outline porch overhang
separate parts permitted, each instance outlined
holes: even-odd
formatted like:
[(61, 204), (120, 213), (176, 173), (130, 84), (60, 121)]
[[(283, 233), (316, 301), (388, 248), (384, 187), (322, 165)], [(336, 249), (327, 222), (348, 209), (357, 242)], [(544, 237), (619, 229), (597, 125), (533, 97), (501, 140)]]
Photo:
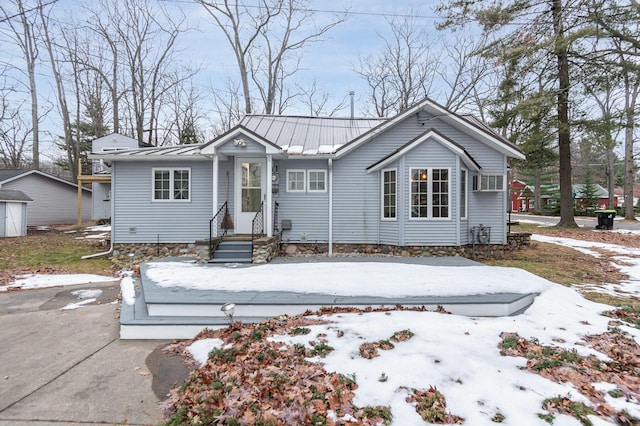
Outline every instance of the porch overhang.
[(286, 153), (282, 149), (282, 148), (259, 135), (241, 126), (236, 126), (214, 140), (207, 144), (201, 149), (200, 153), (207, 156), (218, 155), (218, 148), (230, 142), (239, 143), (245, 138), (251, 139), (265, 148), (265, 154), (280, 158), (286, 157)]

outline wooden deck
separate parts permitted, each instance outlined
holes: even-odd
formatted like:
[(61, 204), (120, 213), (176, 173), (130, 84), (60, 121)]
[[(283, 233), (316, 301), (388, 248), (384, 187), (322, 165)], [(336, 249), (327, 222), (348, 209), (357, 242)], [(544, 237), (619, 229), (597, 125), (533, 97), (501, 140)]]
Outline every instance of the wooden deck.
[(246, 323), (253, 323), (282, 315), (296, 315), (326, 307), (392, 307), (399, 305), (410, 307), (424, 307), (429, 310), (434, 310), (441, 306), (451, 313), (468, 316), (503, 316), (516, 315), (524, 311), (533, 301), (537, 294), (507, 293), (487, 294), (447, 297), (435, 297), (431, 296), (390, 298), (386, 297), (352, 296), (337, 296), (328, 294), (266, 291), (242, 291), (238, 292), (194, 290), (177, 287), (163, 288), (146, 278), (144, 263), (141, 270), (142, 281), (137, 284), (135, 305), (130, 306), (123, 302), (121, 312), (121, 331), (120, 335), (122, 339), (175, 339), (192, 338), (205, 327), (214, 328), (226, 327), (230, 322), (219, 309), (226, 303), (235, 303), (234, 320)]

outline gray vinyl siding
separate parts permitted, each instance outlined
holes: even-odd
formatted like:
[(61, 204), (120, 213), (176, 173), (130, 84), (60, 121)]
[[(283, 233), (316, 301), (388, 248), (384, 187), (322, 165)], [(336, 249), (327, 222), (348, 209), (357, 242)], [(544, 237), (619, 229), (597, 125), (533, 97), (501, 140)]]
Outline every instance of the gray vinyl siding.
[[(329, 192), (328, 187), (329, 173), (327, 160), (279, 160), (279, 177), (278, 192), (273, 195), (274, 202), (279, 202), (279, 221), (289, 219), (292, 223), (292, 229), (284, 232), (281, 239), (285, 242), (301, 242), (302, 234), (306, 234), (306, 242), (328, 242), (329, 218)], [(287, 192), (287, 170), (325, 170), (327, 178), (327, 190), (323, 192)], [(307, 174), (305, 172), (305, 186), (308, 187)]]
[(6, 232), (5, 228), (6, 224), (6, 202), (0, 202), (0, 237), (4, 237), (6, 236)]
[[(27, 206), (27, 225), (32, 226), (59, 224), (75, 224), (77, 220), (77, 186), (63, 182), (33, 173), (2, 185), (3, 189), (20, 190), (34, 201)], [(82, 208), (82, 221), (89, 221), (91, 217), (92, 203), (91, 192), (83, 189)]]
[[(481, 223), (492, 227), (491, 241), (496, 243), (505, 242), (504, 212), (506, 204), (506, 192), (486, 193), (475, 193), (471, 191), (471, 170), (467, 175), (468, 200), (467, 219), (461, 221), (459, 213), (459, 171), (462, 165), (459, 157), (450, 149), (434, 140), (427, 140), (392, 164), (387, 165), (383, 169), (394, 168), (398, 169), (398, 221), (382, 221), (381, 216), (381, 170), (367, 175), (365, 169), (429, 129), (435, 129), (464, 148), (481, 167), (483, 173), (493, 173), (506, 174), (506, 157), (435, 117), (425, 120), (423, 115), (423, 121), (411, 116), (382, 134), (334, 162), (334, 227), (333, 240), (337, 243), (356, 243), (412, 245), (456, 245), (469, 243), (470, 227)], [(450, 213), (448, 219), (416, 219), (410, 217), (410, 168), (447, 168), (450, 173)]]
[(92, 153), (100, 153), (107, 149), (137, 149), (139, 145), (138, 141), (132, 138), (127, 137), (123, 135), (117, 134), (111, 134), (94, 140), (92, 143)]
[[(469, 199), (468, 228), (466, 232), (470, 235), (471, 227), (480, 225), (491, 226), (491, 242), (497, 244), (502, 243), (506, 243), (506, 231), (507, 191), (495, 192), (476, 192), (472, 191), (470, 186)], [(497, 173), (506, 174), (506, 159), (503, 157), (502, 171), (498, 171), (497, 166), (492, 173)]]
[[(163, 162), (113, 162), (113, 171), (112, 191), (114, 203), (114, 216), (112, 220), (112, 238), (115, 243), (152, 243), (158, 241), (162, 243), (192, 243), (197, 240), (209, 238), (209, 221), (212, 215), (212, 163), (208, 161), (167, 161)], [(190, 202), (170, 201), (152, 202), (153, 168), (191, 168), (191, 185)]]
[(218, 147), (216, 151), (220, 154), (223, 154), (231, 156), (249, 156), (257, 154), (265, 154), (265, 147), (257, 142), (251, 139), (243, 138), (246, 142), (246, 146), (242, 147), (234, 145), (233, 141), (230, 141)]
[[(471, 190), (472, 175), (477, 174), (469, 169), (467, 186), (469, 191), (467, 221), (461, 221), (460, 232), (460, 244), (470, 243), (470, 235), (471, 227), (481, 224), (492, 227), (491, 232), (491, 242), (496, 244), (501, 243), (506, 243), (506, 226), (507, 194), (506, 190), (501, 192), (475, 192)], [(507, 175), (507, 164), (506, 157), (488, 146), (473, 139), (461, 131), (436, 118), (432, 117), (426, 121), (424, 127), (436, 129), (462, 146), (481, 167), (481, 173)], [(423, 118), (428, 115), (421, 113)]]

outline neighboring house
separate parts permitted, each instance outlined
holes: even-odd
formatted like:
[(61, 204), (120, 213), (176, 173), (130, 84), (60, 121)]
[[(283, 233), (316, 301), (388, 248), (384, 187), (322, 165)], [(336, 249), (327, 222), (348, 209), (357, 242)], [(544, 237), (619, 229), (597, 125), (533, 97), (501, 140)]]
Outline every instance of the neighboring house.
[(256, 218), (264, 226), (259, 232), (270, 236), (281, 233), (282, 243), (326, 245), (330, 254), (335, 246), (349, 244), (400, 246), (465, 246), (471, 244), (471, 228), (481, 224), (492, 227), (491, 244), (505, 244), (507, 239), (506, 216), (509, 202), (506, 179), (508, 158), (526, 159), (524, 154), (515, 146), (475, 119), (455, 114), (430, 100), (426, 99), (391, 119), (324, 118), (264, 115), (248, 115), (235, 127), (207, 144), (115, 151), (91, 156), (111, 164), (112, 182), (111, 197), (113, 201), (112, 236), (113, 243), (189, 243), (209, 237), (211, 219), (227, 207), (234, 225), (229, 233), (252, 234)]
[(529, 199), (523, 196), (523, 192), (527, 186), (525, 182), (518, 180), (513, 180), (510, 185), (511, 211), (518, 212), (529, 211)]
[[(0, 189), (9, 189), (21, 191), (34, 201), (27, 206), (27, 225), (32, 226), (58, 224), (75, 224), (78, 213), (78, 185), (37, 170), (15, 169), (0, 169)], [(83, 208), (82, 213), (83, 219), (89, 220), (91, 212), (91, 190), (82, 187)]]
[[(548, 211), (559, 209), (559, 185), (555, 184), (541, 185), (541, 210)], [(598, 209), (617, 208), (619, 204), (618, 196), (614, 194), (614, 205), (609, 207), (609, 192), (599, 184), (593, 184), (593, 198), (594, 208)], [(586, 184), (573, 184), (572, 189), (574, 200), (574, 207), (577, 209), (584, 209), (591, 203), (587, 198), (588, 194), (585, 193)], [(528, 207), (526, 211), (533, 209), (534, 203), (534, 196), (535, 186), (529, 185), (521, 191), (522, 204)]]
[[(622, 187), (617, 187), (613, 190), (615, 195), (618, 199), (618, 202), (620, 206), (624, 206), (625, 204), (625, 199), (624, 188)], [(638, 201), (640, 198), (640, 186), (636, 185), (634, 185), (633, 190), (633, 204), (634, 206), (638, 206)]]
[[(111, 218), (111, 164), (101, 160), (96, 160), (91, 163), (91, 175), (79, 174), (78, 181), (82, 183), (90, 183), (92, 189), (91, 220), (105, 220)], [(137, 140), (118, 133), (113, 133), (96, 139), (92, 141), (92, 153), (97, 154), (141, 148), (151, 146), (144, 143), (140, 144)]]
[(27, 204), (34, 201), (19, 190), (0, 189), (0, 237), (10, 237), (25, 236), (27, 233)]

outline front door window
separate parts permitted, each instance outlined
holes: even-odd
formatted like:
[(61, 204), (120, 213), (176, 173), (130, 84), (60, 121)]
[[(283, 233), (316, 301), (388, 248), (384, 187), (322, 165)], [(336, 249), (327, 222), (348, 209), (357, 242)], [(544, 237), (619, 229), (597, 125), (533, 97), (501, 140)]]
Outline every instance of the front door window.
[(241, 212), (255, 212), (259, 211), (261, 200), (262, 202), (262, 190), (261, 186), (262, 172), (262, 163), (258, 162), (242, 162), (242, 180), (241, 195), (242, 199), (241, 208)]

